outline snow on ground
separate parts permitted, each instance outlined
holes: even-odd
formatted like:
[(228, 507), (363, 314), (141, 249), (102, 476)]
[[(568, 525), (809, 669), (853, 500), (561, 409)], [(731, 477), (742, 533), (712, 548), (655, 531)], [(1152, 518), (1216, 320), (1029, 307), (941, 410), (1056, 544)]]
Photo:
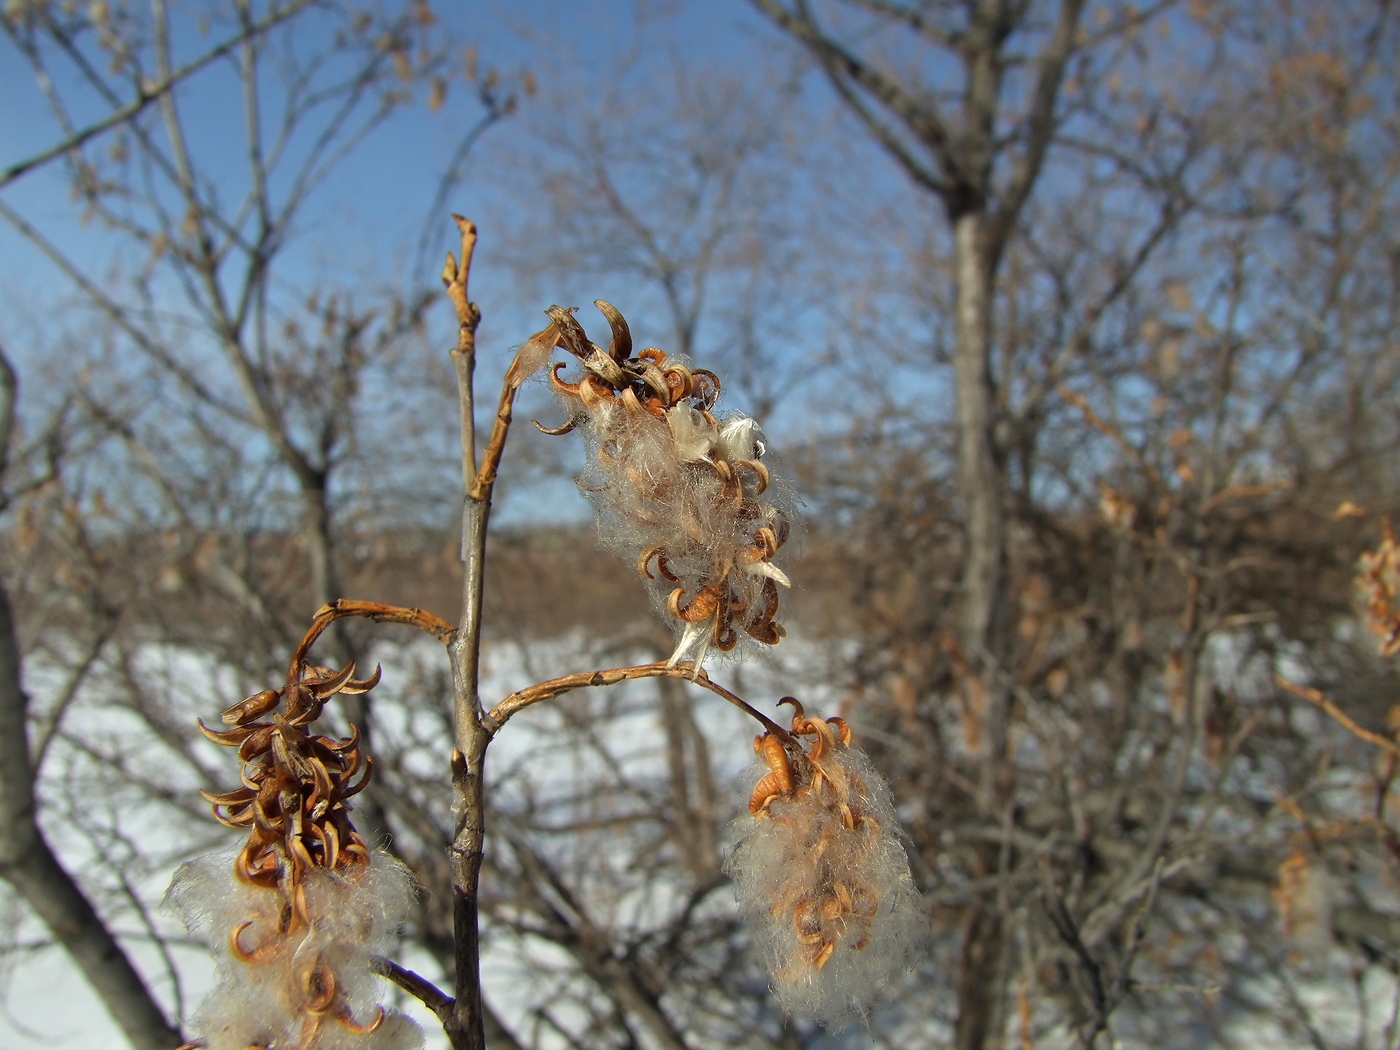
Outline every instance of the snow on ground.
[[(499, 734), (488, 755), (488, 779), (500, 792), (524, 791), (568, 807), (604, 760), (615, 759), (631, 779), (661, 778), (665, 771), (656, 683), (643, 681), (606, 689), (585, 689), (520, 713)], [(61, 950), (46, 944), (47, 932), (0, 886), (0, 945), (17, 949), (0, 955), (0, 1050), (87, 1050), (125, 1045), (100, 1005)], [(135, 871), (131, 881), (161, 931), (178, 936), (171, 948), (179, 991), (136, 913), (127, 908), (117, 920), (125, 942), (167, 1006), (181, 996), (187, 1013), (212, 983), (212, 966), (203, 947), (187, 942), (174, 920), (156, 911), (166, 883), (180, 860), (233, 842), (238, 836), (211, 821), (172, 820), (169, 806), (150, 802), (145, 812), (122, 813), (121, 825), (142, 828), (144, 840), (165, 856), (151, 872)], [(775, 701), (793, 693), (819, 715), (842, 713), (861, 732), (859, 707), (848, 709), (840, 672), (849, 655), (830, 643), (807, 644), (797, 637), (742, 661), (711, 660), (709, 674), (770, 715), (785, 719)], [(377, 691), (381, 738), (430, 741), (421, 753), (425, 773), (437, 769), (447, 748), (440, 714), (414, 702), (412, 685), (446, 666), (441, 650), (428, 642), (385, 647), (374, 655), (384, 666), (384, 681)], [(603, 652), (598, 642), (576, 635), (528, 646), (498, 641), (484, 648), (482, 692), (489, 702), (530, 683), (571, 672), (655, 659), (654, 652)], [(151, 695), (163, 694), (182, 716), (206, 718), (265, 684), (244, 682), (226, 668), (210, 668), (200, 654), (155, 647), (143, 655), (141, 673), (150, 680)], [(1363, 1029), (1371, 1046), (1396, 1019), (1397, 982), (1377, 972), (1367, 975), (1359, 996), (1329, 963), (1326, 949), (1319, 951), (1313, 973), (1289, 993), (1320, 1008), (1337, 1031)], [(526, 961), (517, 943), (487, 943), (482, 973), (488, 1000), (509, 1019), (569, 983), (565, 974), (553, 990), (529, 962), (567, 974), (568, 962), (547, 945), (528, 945)], [(732, 790), (734, 813), (740, 813), (750, 788), (739, 778), (752, 764), (753, 721), (708, 692), (691, 688), (686, 693), (711, 737), (716, 783)], [(133, 713), (104, 706), (91, 697), (67, 713), (69, 729), (103, 735), (115, 751), (139, 761), (150, 747)], [(1252, 656), (1226, 640), (1212, 650), (1213, 674), (1246, 692), (1268, 672)], [(86, 879), (112, 860), (95, 854), (88, 841), (54, 821), (52, 810), (45, 827), (68, 864)], [(564, 747), (569, 714), (582, 709), (609, 712), (606, 750)], [(68, 782), (82, 756), (70, 747), (55, 749), (46, 772), (45, 797), (62, 799), (82, 785)], [(616, 919), (645, 922), (648, 910), (667, 909), (676, 887), (646, 886), (646, 893), (618, 899)], [(447, 1046), (434, 1019), (414, 1001), (394, 990), (394, 1005), (415, 1016), (426, 1032), (429, 1050)], [(1252, 1020), (1250, 1030), (1228, 1032), (1244, 1046), (1292, 1047), (1281, 1030), (1265, 1030)], [(27, 683), (41, 711), (57, 680), (41, 668), (31, 668)], [(408, 951), (399, 961), (441, 984), (442, 977), (431, 960)], [(198, 754), (233, 779), (228, 751), (207, 743)], [(198, 787), (186, 768), (166, 771), (171, 786), (192, 796)], [(1260, 999), (1278, 998), (1284, 1010), (1282, 989), (1259, 988)], [(118, 791), (107, 803), (117, 812), (126, 796)], [(723, 893), (714, 898), (714, 907), (733, 907)], [(600, 856), (594, 876), (607, 870), (607, 858)]]
[[(542, 796), (567, 797), (573, 786), (589, 782), (601, 757), (584, 749), (557, 760), (563, 705), (606, 705), (611, 712), (607, 742), (632, 777), (663, 776), (664, 756), (654, 681), (601, 689), (583, 690), (519, 713), (497, 737), (488, 756), (488, 778), (506, 790), (525, 786)], [(46, 930), (0, 886), (0, 918), (6, 930), (2, 943), (21, 949), (0, 957), (0, 1050), (87, 1050), (124, 1045), (122, 1038), (64, 952), (48, 943)], [(132, 882), (158, 928), (175, 939), (171, 949), (179, 990), (137, 915), (127, 908), (115, 923), (140, 968), (167, 1007), (182, 998), (187, 1013), (212, 984), (212, 966), (203, 947), (189, 942), (180, 926), (157, 907), (178, 860), (232, 843), (238, 835), (210, 820), (202, 827), (172, 817), (166, 807), (151, 803), (146, 811), (123, 811), (118, 822), (128, 831), (139, 826), (143, 842), (169, 857), (169, 871), (133, 872)], [(820, 672), (831, 651), (790, 641), (768, 659), (711, 660), (709, 674), (778, 718), (777, 698), (795, 692), (821, 712), (835, 711), (839, 697), (822, 683)], [(577, 636), (525, 647), (509, 643), (488, 644), (483, 651), (482, 693), (489, 701), (539, 680), (576, 671), (656, 658), (645, 652), (599, 655), (599, 646)], [(260, 688), (192, 653), (154, 646), (142, 656), (140, 673), (190, 720), (191, 739), (198, 736), (193, 717), (212, 718), (221, 708)], [(375, 695), (409, 702), (380, 703), (381, 733), (407, 739), (441, 736), (437, 714), (417, 708), (398, 691), (446, 661), (433, 643), (415, 644), (380, 649), (374, 656), (384, 664), (384, 680)], [(732, 788), (736, 814), (749, 793), (738, 777), (754, 761), (750, 744), (757, 727), (748, 717), (706, 691), (688, 689), (699, 718), (717, 741), (733, 741), (713, 751), (717, 784)], [(143, 727), (130, 711), (109, 707), (90, 696), (65, 714), (67, 727), (102, 736), (114, 752), (139, 761), (150, 750)], [(526, 1006), (524, 970), (513, 949), (488, 948), (482, 968), (488, 997), (506, 1016)], [(49, 817), (45, 827), (57, 849), (80, 878), (104, 862), (85, 839)], [(71, 748), (56, 748), (45, 771), (45, 796), (72, 790), (80, 755)], [(429, 1050), (447, 1046), (433, 1017), (401, 993), (395, 1005), (415, 1015), (427, 1033)], [(31, 667), (27, 682), (40, 711), (58, 679), (40, 667)], [(198, 751), (210, 766), (234, 775), (227, 750), (203, 741)], [(641, 922), (647, 909), (665, 908), (672, 895), (654, 886), (646, 899), (630, 902)], [(167, 774), (173, 789), (193, 796), (200, 785), (173, 764)], [(442, 979), (431, 960), (408, 953), (401, 962), (435, 979)]]

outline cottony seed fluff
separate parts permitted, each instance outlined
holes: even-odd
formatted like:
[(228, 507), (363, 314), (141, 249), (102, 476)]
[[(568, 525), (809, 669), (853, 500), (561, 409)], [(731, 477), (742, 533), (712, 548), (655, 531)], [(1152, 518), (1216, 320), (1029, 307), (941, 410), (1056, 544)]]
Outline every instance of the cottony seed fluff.
[(563, 433), (581, 426), (588, 440), (588, 464), (578, 480), (581, 490), (595, 503), (601, 539), (648, 580), (657, 601), (677, 624), (680, 635), (669, 664), (690, 660), (698, 669), (711, 647), (727, 652), (746, 637), (770, 645), (784, 637), (783, 627), (776, 621), (780, 587), (789, 587), (789, 578), (773, 560), (788, 538), (792, 514), (786, 486), (770, 474), (758, 425), (743, 414), (714, 414), (721, 383), (711, 371), (692, 368), (654, 347), (634, 355), (626, 321), (608, 302), (596, 302), (613, 329), (609, 351), (592, 344), (570, 311), (555, 307), (548, 311), (553, 323), (522, 347), (515, 369), (522, 374), (541, 368), (557, 345), (567, 350), (582, 363), (582, 374), (572, 381), (561, 376), (565, 363), (553, 366), (550, 383), (570, 413), (566, 424), (548, 433)]
[(863, 1016), (881, 990), (908, 970), (928, 924), (912, 880), (889, 789), (862, 751), (852, 745), (849, 727), (840, 719), (807, 719), (800, 704), (786, 697), (796, 710), (792, 725), (793, 738), (813, 740), (807, 752), (769, 732), (754, 741), (769, 770), (759, 781), (750, 800), (750, 814), (736, 820), (737, 842), (725, 861), (742, 911), (754, 927), (780, 1003), (791, 1015), (839, 1027)]

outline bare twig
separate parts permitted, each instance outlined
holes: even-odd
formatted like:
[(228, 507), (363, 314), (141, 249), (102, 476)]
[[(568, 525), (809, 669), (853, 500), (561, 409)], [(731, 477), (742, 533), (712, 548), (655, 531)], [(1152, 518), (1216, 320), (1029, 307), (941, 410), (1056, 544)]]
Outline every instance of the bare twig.
[(1111, 439), (1125, 456), (1140, 466), (1146, 478), (1156, 487), (1160, 489), (1166, 486), (1161, 476), (1144, 458), (1141, 452), (1129, 442), (1119, 429), (1089, 406), (1087, 398), (1059, 382), (1057, 389), (1063, 398), (1078, 410), (1085, 422)]
[(473, 374), (475, 360), (475, 333), (480, 321), (480, 309), (468, 298), (468, 281), (477, 235), (476, 225), (464, 217), (453, 214), (461, 236), (461, 258), (459, 263), (449, 251), (441, 277), (459, 321), (458, 342), (451, 355), (457, 375), (462, 413), (461, 425), (461, 454), (465, 492), (471, 493), (475, 488), (476, 468)]
[(1110, 997), (1110, 1006), (1115, 1006), (1130, 988), (1132, 965), (1142, 944), (1147, 922), (1155, 905), (1164, 870), (1163, 858), (1159, 857), (1153, 871), (1151, 887), (1133, 918), (1130, 925)]
[(1088, 1024), (1078, 1032), (1082, 1050), (1091, 1050), (1099, 1034), (1106, 1029), (1110, 1005), (1104, 988), (1102, 966), (1093, 956), (1081, 937), (1079, 929), (1059, 892), (1048, 886), (1043, 895), (1043, 905), (1045, 912), (1063, 943), (1071, 950), (1079, 965), (1075, 972), (1082, 976), (1085, 987), (1080, 989), (1091, 1016)]
[(102, 622), (100, 629), (86, 647), (81, 658), (77, 661), (49, 709), (42, 718), (36, 721), (34, 742), (32, 748), (31, 762), (36, 774), (42, 767), (50, 746), (57, 735), (65, 715), (80, 695), (81, 689), (111, 636), (115, 626), (114, 620), (108, 619)]
[[(415, 250), (415, 258), (425, 258), (439, 216), (446, 208), (449, 194), (462, 183), (463, 165), (475, 144), (491, 126), (504, 119), (514, 110), (516, 100), (514, 94), (501, 95), (494, 85), (484, 82), (478, 85), (477, 98), (486, 111), (461, 139), (439, 180), (435, 196), (426, 213), (426, 219)], [(418, 274), (420, 278), (427, 276), (419, 269)]]
[[(456, 628), (435, 615), (419, 608), (409, 608), (362, 600), (338, 599), (327, 603), (317, 610), (312, 627), (307, 636), (312, 641), (334, 621), (350, 617), (364, 618), (379, 623), (395, 623), (413, 627), (430, 634), (444, 644), (449, 644), (456, 633)], [(301, 655), (309, 648), (309, 643), (304, 640)]]
[(154, 84), (140, 87), (135, 97), (106, 116), (74, 132), (55, 144), (0, 171), (0, 188), (39, 167), (82, 146), (94, 137), (132, 120), (151, 104), (163, 98), (182, 82), (253, 38), (290, 19), (311, 4), (313, 0), (293, 0), (285, 7), (276, 8), (266, 16), (188, 63), (168, 73)]
[(454, 1000), (439, 989), (431, 982), (417, 973), (401, 966), (384, 957), (376, 956), (371, 961), (371, 969), (415, 997), (431, 1010), (445, 1025), (451, 1015), (455, 1004)]
[(1340, 710), (1332, 700), (1318, 690), (1292, 682), (1276, 674), (1273, 679), (1278, 686), (1316, 705), (1329, 715), (1355, 736), (1384, 750), (1393, 755), (1400, 755), (1400, 746), (1394, 741), (1362, 727)]
[(792, 742), (790, 733), (735, 694), (710, 680), (703, 670), (696, 671), (686, 667), (669, 667), (662, 662), (619, 668), (575, 673), (537, 684), (511, 694), (499, 702), (486, 716), (493, 733), (513, 715), (524, 708), (580, 688), (612, 685), (622, 681), (658, 677), (680, 679), (706, 689), (728, 701), (761, 723), (767, 731), (787, 742)]
[(468, 296), (469, 271), (476, 240), (476, 227), (469, 219), (453, 215), (461, 236), (461, 266), (449, 254), (442, 276), (459, 321), (458, 341), (452, 355), (458, 382), (464, 498), (462, 556), (464, 563), (463, 610), (459, 629), (448, 647), (453, 669), (453, 720), (455, 745), (451, 758), (455, 821), (451, 852), (455, 979), (455, 1003), (444, 1028), (454, 1050), (485, 1050), (484, 1015), (480, 980), (479, 883), (485, 832), (484, 757), (492, 734), (484, 723), (479, 691), (480, 635), (486, 541), (495, 468), (510, 416), (493, 431), (494, 456), (490, 449), (491, 473), (476, 471), (474, 390), (475, 334), (482, 314)]
[(514, 401), (518, 384), (507, 382), (502, 389), (490, 437), (470, 492), (473, 498), (480, 500), (487, 499), (494, 483), (512, 418)]

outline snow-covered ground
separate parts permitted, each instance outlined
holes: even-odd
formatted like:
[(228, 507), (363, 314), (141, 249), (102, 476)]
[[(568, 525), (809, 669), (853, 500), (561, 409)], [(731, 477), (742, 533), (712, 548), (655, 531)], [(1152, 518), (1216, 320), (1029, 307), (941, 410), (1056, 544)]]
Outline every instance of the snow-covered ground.
[[(567, 713), (584, 705), (608, 706), (607, 752), (632, 781), (666, 775), (655, 683), (577, 692), (521, 713), (496, 737), (488, 759), (488, 779), (505, 793), (529, 791), (538, 799), (565, 799), (590, 782), (605, 759), (599, 750), (560, 747)], [(47, 932), (0, 886), (0, 1050), (91, 1050), (126, 1045), (63, 951), (47, 944)], [(212, 965), (205, 949), (187, 939), (174, 919), (158, 910), (167, 880), (181, 859), (231, 845), (241, 836), (210, 821), (172, 820), (169, 805), (123, 811), (126, 794), (102, 801), (120, 813), (114, 827), (141, 827), (142, 841), (166, 858), (149, 871), (133, 867), (132, 884), (157, 930), (172, 936), (170, 967), (142, 927), (142, 916), (130, 907), (120, 914), (124, 942), (166, 1005), (179, 1000), (186, 1016), (212, 984)], [(1277, 1017), (1304, 1002), (1329, 1025), (1328, 1041), (1340, 1043), (1343, 1032), (1358, 1048), (1398, 1045), (1396, 979), (1373, 966), (1358, 981), (1324, 940), (1312, 948), (1293, 988), (1263, 985), (1251, 990), (1261, 1004), (1277, 1003)], [(761, 708), (775, 714), (775, 700), (788, 693), (800, 696), (814, 711), (852, 715), (859, 734), (859, 713), (843, 710), (840, 668), (849, 660), (829, 644), (805, 644), (800, 637), (740, 661), (712, 661), (711, 676)], [(497, 699), (532, 682), (594, 668), (654, 658), (654, 653), (605, 651), (581, 635), (526, 647), (507, 642), (488, 644), (483, 654), (483, 696)], [(488, 942), (483, 960), (483, 978), (489, 1002), (510, 1021), (523, 1016), (542, 997), (568, 986), (569, 961), (550, 946), (517, 941)], [(210, 667), (198, 654), (154, 647), (142, 656), (140, 674), (149, 679), (150, 695), (168, 697), (196, 734), (193, 717), (209, 718), (261, 684), (242, 682), (229, 669)], [(384, 682), (378, 689), (381, 739), (441, 740), (440, 715), (413, 703), (412, 683), (446, 664), (440, 651), (428, 643), (385, 648), (374, 654), (384, 665)], [(94, 851), (91, 837), (78, 834), (57, 817), (71, 809), (73, 793), (82, 789), (80, 752), (57, 744), (46, 769), (45, 798), (67, 804), (50, 808), (45, 827), (67, 862), (83, 878), (111, 887), (110, 871), (97, 868), (121, 864), (120, 840), (107, 843), (107, 856)], [(711, 740), (716, 781), (732, 790), (734, 813), (740, 813), (749, 788), (740, 780), (752, 762), (753, 723), (722, 700), (700, 689), (686, 690)], [(113, 753), (140, 759), (147, 742), (133, 713), (99, 704), (100, 676), (91, 696), (67, 712), (67, 725), (105, 738)], [(1212, 677), (1244, 697), (1266, 689), (1273, 669), (1225, 638), (1209, 652)], [(1268, 1019), (1272, 1006), (1224, 1027), (1228, 1044), (1251, 1047), (1289, 1049), (1300, 1044)], [(612, 919), (645, 921), (649, 909), (665, 909), (675, 887), (649, 886), (645, 895), (618, 898)], [(420, 1021), (431, 1050), (447, 1046), (435, 1019), (410, 997), (385, 989), (389, 1001)], [(234, 771), (227, 751), (212, 744), (200, 744), (210, 767), (223, 779), (204, 786), (229, 787)], [(29, 668), (28, 685), (41, 712), (56, 683), (42, 668)], [(430, 959), (407, 952), (401, 962), (443, 985), (443, 976)], [(425, 771), (439, 769), (448, 743), (424, 749)], [(192, 798), (199, 784), (173, 770), (170, 782)], [(1126, 1025), (1116, 1034), (1121, 1048), (1142, 1046)], [(1317, 731), (1325, 728), (1320, 714), (1300, 705), (1296, 717), (1317, 722)], [(711, 901), (713, 908), (733, 908), (726, 894)], [(541, 973), (559, 972), (558, 985), (549, 986)], [(1290, 677), (1305, 679), (1304, 668), (1287, 668)], [(1038, 1050), (1068, 1039), (1037, 1041)], [(597, 871), (606, 871), (607, 858), (598, 858)], [(178, 990), (166, 974), (179, 972)], [(200, 683), (197, 696), (184, 683)]]
[[(125, 1045), (118, 1031), (63, 951), (48, 943), (47, 931), (0, 886), (0, 916), (14, 950), (0, 954), (0, 1050), (88, 1050)], [(143, 845), (152, 845), (170, 857), (169, 871), (133, 872), (132, 882), (152, 924), (174, 942), (167, 948), (179, 977), (177, 990), (168, 966), (132, 908), (116, 923), (133, 958), (167, 1007), (179, 1000), (187, 1014), (212, 985), (213, 969), (207, 953), (159, 906), (166, 881), (180, 859), (236, 842), (242, 836), (213, 822), (171, 821), (169, 812), (158, 805), (146, 812), (124, 810), (115, 824), (128, 830), (140, 826)], [(494, 741), (488, 759), (488, 778), (508, 791), (523, 787), (543, 796), (560, 796), (591, 779), (599, 757), (581, 750), (560, 761), (556, 728), (563, 706), (600, 702), (597, 689), (573, 694), (518, 714)], [(840, 698), (822, 684), (831, 651), (789, 642), (769, 658), (710, 661), (711, 675), (772, 714), (779, 696), (796, 692), (818, 709), (834, 711)], [(488, 644), (483, 653), (483, 697), (498, 698), (535, 681), (577, 671), (655, 658), (647, 653), (600, 655), (598, 645), (576, 636), (534, 645)], [(140, 661), (152, 691), (170, 691), (172, 702), (211, 721), (221, 707), (256, 689), (196, 654), (153, 647)], [(614, 686), (607, 742), (635, 777), (664, 777), (665, 766), (654, 682)], [(732, 786), (737, 814), (749, 793), (738, 778), (752, 763), (753, 722), (720, 699), (700, 689), (688, 689), (699, 718), (717, 740), (734, 742), (713, 754), (718, 784)], [(91, 696), (66, 712), (66, 724), (103, 736), (114, 753), (143, 754), (143, 728), (129, 711), (107, 709)], [(488, 947), (483, 962), (484, 985), (491, 1004), (507, 1017), (531, 1004), (525, 971), (514, 947)], [(389, 698), (444, 656), (430, 643), (377, 651), (385, 676), (375, 696)], [(437, 715), (416, 709), (406, 696), (403, 703), (379, 702), (380, 736), (418, 737), (435, 732)], [(82, 880), (93, 865), (114, 861), (95, 855), (89, 840), (50, 816), (44, 824), (57, 849)], [(45, 771), (46, 796), (74, 790), (65, 763), (81, 761), (79, 752), (56, 745)], [(390, 999), (421, 1022), (430, 1049), (447, 1046), (435, 1019), (414, 1000), (388, 988)], [(27, 683), (45, 709), (43, 694), (55, 681), (41, 668), (30, 668)], [(399, 961), (435, 980), (443, 980), (432, 960), (409, 953)], [(206, 753), (210, 766), (234, 775), (228, 752), (209, 743)], [(215, 697), (180, 697), (180, 682), (211, 682)], [(664, 907), (665, 887), (659, 887), (640, 907)], [(199, 785), (192, 781), (179, 786), (193, 797)]]

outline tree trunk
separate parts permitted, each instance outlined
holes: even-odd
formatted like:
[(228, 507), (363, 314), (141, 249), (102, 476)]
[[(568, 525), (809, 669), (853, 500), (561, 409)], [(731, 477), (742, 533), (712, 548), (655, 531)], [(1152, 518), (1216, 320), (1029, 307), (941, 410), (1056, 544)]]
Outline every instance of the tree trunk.
[(131, 1045), (139, 1050), (168, 1050), (184, 1041), (179, 1031), (170, 1025), (142, 979), (89, 900), (55, 856), (38, 825), (27, 726), (28, 699), (22, 689), (20, 653), (7, 590), (0, 585), (0, 876), (10, 883), (47, 926), (83, 974)]
[[(984, 769), (995, 772), (1006, 748), (1008, 692), (1000, 674), (1007, 648), (1006, 543), (1003, 464), (995, 439), (996, 399), (990, 364), (993, 297), (983, 237), (985, 214), (973, 211), (955, 217), (956, 316), (955, 378), (960, 490), (964, 517), (961, 641), (967, 659), (983, 691), (984, 701), (981, 729), (990, 760)], [(996, 809), (996, 786), (991, 780), (981, 785), (984, 805)]]
[[(975, 681), (968, 683), (980, 700), (978, 716), (983, 757), (978, 776), (979, 804), (986, 817), (998, 818), (1011, 789), (1007, 759), (1011, 697), (1002, 670), (1007, 641), (1006, 523), (1002, 458), (995, 444), (996, 397), (990, 365), (993, 298), (984, 235), (985, 213), (972, 210), (953, 217), (956, 278), (956, 319), (955, 378), (960, 490), (964, 516), (961, 642)], [(998, 1022), (1005, 918), (994, 900), (972, 902), (964, 919), (955, 1039), (956, 1050), (983, 1050), (1001, 1043)], [(983, 875), (993, 873), (1000, 862), (1000, 849), (990, 843), (979, 853)]]

